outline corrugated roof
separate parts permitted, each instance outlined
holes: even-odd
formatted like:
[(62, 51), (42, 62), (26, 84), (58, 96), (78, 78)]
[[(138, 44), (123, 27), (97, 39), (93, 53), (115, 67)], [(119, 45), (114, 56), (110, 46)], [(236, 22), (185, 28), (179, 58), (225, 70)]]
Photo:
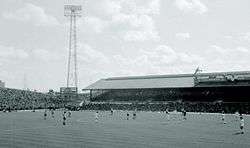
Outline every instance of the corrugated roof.
[(122, 77), (116, 77), (104, 79), (102, 79), (96, 82), (85, 88), (86, 89), (128, 89), (147, 88), (166, 88), (185, 87), (193, 87), (194, 85), (193, 75), (191, 74), (185, 74), (183, 75), (167, 75), (147, 76), (142, 76)]
[[(85, 88), (85, 90), (92, 89), (127, 89), (148, 88), (177, 88), (194, 87), (194, 75), (192, 74), (180, 74), (176, 75), (172, 74), (173, 75), (157, 75), (139, 76), (119, 77), (113, 77), (105, 79), (101, 79)], [(198, 76), (202, 76), (221, 75), (229, 75), (227, 74), (236, 75), (250, 75), (250, 71), (236, 71), (234, 72), (223, 72), (205, 73), (201, 73), (196, 75)]]
[(204, 76), (219, 75), (250, 75), (250, 71), (234, 71), (230, 72), (220, 72), (206, 73), (200, 73), (196, 75), (198, 76)]

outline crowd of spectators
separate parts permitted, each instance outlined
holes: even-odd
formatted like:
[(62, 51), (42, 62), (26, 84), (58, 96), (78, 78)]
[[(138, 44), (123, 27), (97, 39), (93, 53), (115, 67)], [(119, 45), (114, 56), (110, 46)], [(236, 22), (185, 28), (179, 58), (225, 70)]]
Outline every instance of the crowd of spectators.
[(44, 93), (40, 93), (35, 91), (24, 90), (5, 88), (0, 88), (0, 110), (17, 110), (40, 109), (45, 107), (49, 102), (50, 95)]
[(250, 112), (250, 103), (224, 103), (204, 102), (154, 102), (148, 103), (150, 102), (142, 103), (126, 103), (105, 102), (99, 103), (101, 102), (95, 102), (97, 103), (92, 102), (92, 103), (83, 104), (82, 106), (68, 106), (68, 109), (73, 110), (101, 110), (105, 111), (113, 109), (116, 110), (135, 110), (135, 109), (139, 111), (164, 111), (167, 109), (170, 111), (180, 111), (184, 109), (189, 112), (204, 112), (215, 113), (219, 113), (223, 111), (226, 113), (232, 113), (239, 112), (249, 114)]
[(72, 106), (77, 106), (79, 103), (76, 102), (80, 99), (83, 99), (84, 95), (79, 95), (79, 96), (78, 100), (65, 98), (64, 96), (59, 93), (52, 90), (51, 90), (47, 93), (43, 93), (34, 91), (26, 90), (15, 89), (7, 88), (0, 88), (0, 110), (2, 111), (25, 110), (41, 109), (48, 108), (62, 108), (68, 105)]
[[(68, 100), (68, 102), (64, 100), (66, 98), (62, 98), (61, 95), (51, 91), (47, 93), (42, 93), (34, 91), (23, 90), (4, 88), (0, 88), (0, 110), (29, 110), (33, 109), (56, 108), (60, 108), (65, 107), (71, 110), (110, 110), (111, 108), (115, 110), (129, 110), (152, 111), (164, 111), (167, 109), (170, 111), (180, 111), (184, 109), (189, 112), (221, 112), (223, 111), (227, 113), (235, 113), (236, 111), (249, 114), (250, 112), (250, 103), (245, 102), (241, 103), (217, 102), (184, 102), (179, 100), (175, 101), (149, 101), (145, 102), (141, 101), (136, 101), (132, 102), (130, 101), (116, 102), (112, 101), (100, 102), (95, 102), (81, 103), (81, 105), (75, 101)], [(81, 98), (77, 100), (87, 99), (85, 95), (79, 95)]]

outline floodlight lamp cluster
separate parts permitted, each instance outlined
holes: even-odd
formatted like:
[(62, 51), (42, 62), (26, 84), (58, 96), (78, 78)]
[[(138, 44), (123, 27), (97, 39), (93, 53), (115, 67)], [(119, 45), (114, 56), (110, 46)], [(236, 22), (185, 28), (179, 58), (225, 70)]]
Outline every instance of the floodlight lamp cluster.
[(64, 16), (81, 16), (82, 6), (80, 5), (64, 5)]

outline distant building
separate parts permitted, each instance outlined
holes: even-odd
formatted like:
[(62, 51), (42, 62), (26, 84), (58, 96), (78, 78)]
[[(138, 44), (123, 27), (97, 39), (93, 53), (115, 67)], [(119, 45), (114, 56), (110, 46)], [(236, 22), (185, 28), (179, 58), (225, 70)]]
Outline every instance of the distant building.
[(0, 88), (5, 88), (5, 82), (4, 82), (0, 80)]
[(60, 90), (60, 96), (61, 100), (65, 103), (74, 102), (77, 100), (78, 100), (78, 98), (77, 87), (61, 87)]

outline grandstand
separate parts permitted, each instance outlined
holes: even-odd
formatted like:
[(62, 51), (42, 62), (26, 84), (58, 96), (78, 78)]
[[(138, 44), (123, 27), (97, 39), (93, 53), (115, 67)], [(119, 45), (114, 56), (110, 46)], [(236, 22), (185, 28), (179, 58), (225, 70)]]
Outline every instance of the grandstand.
[(250, 95), (249, 91), (250, 85), (250, 72), (222, 72), (218, 73), (213, 73), (191, 74), (169, 75), (136, 76), (126, 77), (117, 77), (102, 79), (92, 84), (84, 89), (82, 90), (89, 90), (90, 94), (90, 100), (95, 101), (174, 101), (178, 100), (187, 101), (210, 102), (218, 101), (229, 102), (250, 102)]
[[(229, 110), (228, 112), (232, 112), (244, 108), (245, 112), (249, 112), (250, 95), (249, 91), (250, 87), (250, 72), (246, 71), (240, 71), (236, 72), (228, 72), (206, 73), (190, 74), (168, 75), (159, 75), (141, 76), (119, 77), (114, 77), (100, 80), (90, 85), (82, 90), (89, 91), (90, 95), (90, 101), (95, 102), (122, 102), (126, 101), (133, 102), (148, 102), (155, 103), (160, 101), (169, 102), (182, 102), (189, 106), (195, 102), (197, 103), (189, 108), (195, 107), (199, 102), (199, 106), (203, 106), (209, 110), (209, 107), (217, 108), (215, 106), (210, 105), (216, 103), (220, 104), (219, 106), (223, 106)], [(222, 103), (227, 105), (221, 105)], [(191, 111), (197, 111), (196, 109)], [(198, 109), (199, 111), (202, 109)], [(215, 111), (219, 111), (218, 109)]]

